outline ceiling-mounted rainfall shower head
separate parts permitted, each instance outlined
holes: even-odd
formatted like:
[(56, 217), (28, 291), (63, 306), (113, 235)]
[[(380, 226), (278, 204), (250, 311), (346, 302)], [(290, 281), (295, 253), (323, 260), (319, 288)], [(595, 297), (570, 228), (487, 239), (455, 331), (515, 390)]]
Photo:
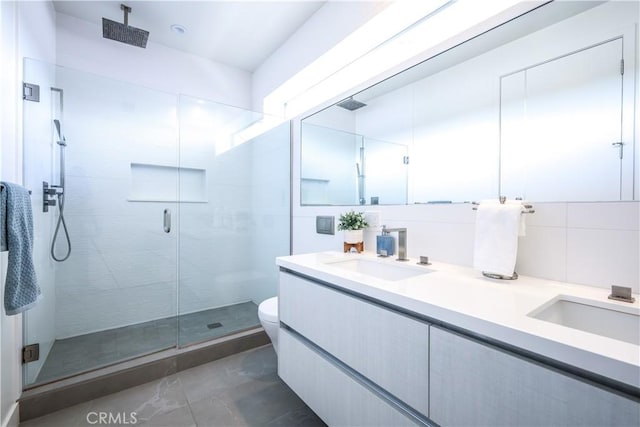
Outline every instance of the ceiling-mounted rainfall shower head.
[(367, 104), (361, 102), (353, 99), (353, 97), (351, 97), (347, 99), (335, 104), (350, 111), (353, 111), (363, 107), (367, 105)]
[(138, 28), (134, 27), (128, 25), (128, 15), (132, 10), (131, 8), (121, 3), (120, 7), (124, 12), (124, 24), (110, 20), (103, 17), (102, 19), (103, 29), (103, 37), (138, 47), (145, 48), (149, 37), (149, 32)]

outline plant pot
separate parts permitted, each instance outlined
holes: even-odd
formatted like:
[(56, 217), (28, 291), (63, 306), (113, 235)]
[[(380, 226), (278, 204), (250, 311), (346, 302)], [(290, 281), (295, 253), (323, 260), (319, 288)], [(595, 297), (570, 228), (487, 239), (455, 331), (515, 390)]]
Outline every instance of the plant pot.
[(358, 243), (363, 242), (363, 230), (361, 229), (359, 230), (345, 230), (343, 231), (344, 235), (344, 242), (350, 244), (354, 244)]

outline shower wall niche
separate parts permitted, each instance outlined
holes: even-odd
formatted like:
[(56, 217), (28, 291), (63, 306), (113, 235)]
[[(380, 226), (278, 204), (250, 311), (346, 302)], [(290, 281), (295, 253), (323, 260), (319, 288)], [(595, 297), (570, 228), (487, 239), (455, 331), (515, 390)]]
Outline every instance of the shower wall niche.
[[(55, 262), (47, 255), (57, 206), (46, 213), (34, 202), (37, 272), (43, 283), (44, 300), (25, 316), (25, 344), (41, 343), (41, 360), (25, 365), (25, 386), (40, 384), (165, 349), (187, 345), (258, 326), (257, 304), (277, 291), (277, 272), (273, 258), (289, 253), (289, 125), (285, 122), (251, 138), (241, 139), (242, 133), (266, 122), (261, 114), (211, 102), (163, 92), (28, 59), (25, 64), (25, 81), (40, 84), (44, 94), (52, 87), (63, 89), (64, 107), (58, 112), (58, 100), (52, 96), (37, 103), (25, 103), (24, 120), (25, 137), (24, 156), (26, 182), (34, 192), (33, 201), (41, 199), (41, 182), (56, 180), (58, 165), (52, 119), (59, 117), (67, 143), (66, 162), (65, 216), (72, 244), (71, 256), (65, 262)], [(165, 226), (170, 215), (169, 232)]]
[(181, 183), (180, 201), (185, 202), (207, 203), (206, 178), (206, 169), (181, 167), (139, 163), (131, 163), (131, 177), (128, 201), (174, 201), (177, 192), (178, 175)]

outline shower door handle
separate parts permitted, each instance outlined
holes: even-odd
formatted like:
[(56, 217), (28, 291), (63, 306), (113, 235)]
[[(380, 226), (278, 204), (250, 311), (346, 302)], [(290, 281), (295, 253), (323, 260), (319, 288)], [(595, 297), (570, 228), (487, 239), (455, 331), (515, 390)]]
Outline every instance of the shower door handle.
[(168, 208), (164, 210), (164, 215), (163, 226), (165, 233), (170, 233), (171, 229), (171, 212)]

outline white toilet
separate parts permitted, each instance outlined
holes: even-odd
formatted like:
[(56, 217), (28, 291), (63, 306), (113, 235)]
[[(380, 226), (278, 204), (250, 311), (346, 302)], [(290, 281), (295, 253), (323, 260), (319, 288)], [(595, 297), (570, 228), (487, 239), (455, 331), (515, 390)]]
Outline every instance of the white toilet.
[(273, 344), (273, 347), (277, 355), (278, 349), (278, 330), (279, 326), (278, 315), (278, 297), (272, 297), (261, 302), (259, 306), (258, 313), (259, 318), (262, 325)]

